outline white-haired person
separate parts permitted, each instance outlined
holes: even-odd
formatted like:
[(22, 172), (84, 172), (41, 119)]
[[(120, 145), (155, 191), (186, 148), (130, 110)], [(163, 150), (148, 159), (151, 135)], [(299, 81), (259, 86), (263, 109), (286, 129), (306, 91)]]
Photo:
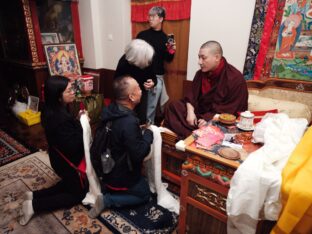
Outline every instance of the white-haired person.
[(152, 89), (157, 83), (157, 79), (152, 67), (151, 66), (154, 54), (154, 50), (153, 47), (143, 40), (139, 39), (134, 39), (126, 46), (125, 53), (120, 59), (118, 63), (114, 77), (116, 78), (124, 75), (128, 75), (134, 78), (138, 83), (142, 91), (142, 96), (140, 104), (134, 109), (137, 114), (141, 124), (145, 124), (147, 121), (147, 114), (148, 90)]

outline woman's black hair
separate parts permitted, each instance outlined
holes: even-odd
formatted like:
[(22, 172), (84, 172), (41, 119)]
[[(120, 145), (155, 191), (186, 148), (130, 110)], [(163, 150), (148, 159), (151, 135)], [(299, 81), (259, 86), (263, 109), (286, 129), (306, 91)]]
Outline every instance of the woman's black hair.
[[(44, 87), (44, 106), (41, 118), (42, 125), (46, 128), (49, 122), (49, 127), (52, 128), (58, 124), (58, 122), (61, 122), (69, 116), (69, 114), (66, 109), (63, 103), (62, 97), (63, 93), (68, 85), (69, 81), (69, 79), (65, 77), (61, 76), (53, 76), (45, 80)], [(59, 115), (59, 118), (54, 117)], [(52, 121), (50, 120), (55, 119)]]
[(56, 108), (62, 105), (63, 105), (62, 99), (62, 95), (68, 85), (69, 81), (69, 79), (65, 77), (61, 76), (52, 76), (52, 77), (45, 80), (44, 89), (44, 95), (45, 105), (49, 107), (50, 108)]

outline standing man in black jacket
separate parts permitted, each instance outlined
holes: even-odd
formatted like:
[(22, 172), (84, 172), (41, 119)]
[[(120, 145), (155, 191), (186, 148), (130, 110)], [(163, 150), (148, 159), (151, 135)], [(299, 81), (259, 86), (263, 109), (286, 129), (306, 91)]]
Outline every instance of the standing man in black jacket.
[[(129, 76), (124, 76), (115, 79), (113, 85), (113, 89), (115, 101), (102, 111), (102, 121), (105, 123), (112, 120), (111, 135), (111, 151), (113, 159), (117, 162), (112, 171), (108, 174), (104, 175), (102, 182), (104, 188), (103, 195), (99, 195), (96, 200), (95, 206), (89, 211), (89, 217), (95, 218), (106, 208), (140, 204), (148, 201), (150, 197), (150, 191), (146, 178), (141, 175), (143, 159), (150, 153), (150, 146), (153, 140), (153, 134), (151, 130), (146, 129), (143, 134), (139, 124), (139, 120), (136, 115), (134, 109), (139, 103), (141, 98), (142, 92), (139, 85), (135, 79)], [(128, 154), (128, 159), (119, 160), (120, 157), (124, 157), (125, 154)]]
[(163, 97), (160, 104), (163, 105), (168, 99), (164, 82), (164, 72), (165, 74), (164, 65), (164, 61), (170, 62), (173, 60), (176, 49), (174, 38), (172, 37), (169, 39), (167, 35), (163, 32), (162, 28), (162, 24), (165, 18), (166, 13), (164, 8), (157, 6), (153, 6), (149, 11), (148, 19), (150, 28), (144, 31), (140, 32), (137, 36), (138, 39), (142, 39), (149, 43), (154, 49), (155, 53), (152, 64), (154, 72), (157, 77), (157, 86), (149, 91), (148, 95), (147, 118), (149, 120), (153, 123), (155, 118), (157, 104), (161, 94)]

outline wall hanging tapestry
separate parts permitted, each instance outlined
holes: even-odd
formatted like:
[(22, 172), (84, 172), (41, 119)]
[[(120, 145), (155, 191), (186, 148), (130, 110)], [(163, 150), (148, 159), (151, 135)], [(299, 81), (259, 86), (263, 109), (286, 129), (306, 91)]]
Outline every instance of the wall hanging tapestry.
[(290, 1), (280, 0), (273, 0), (269, 2), (264, 25), (259, 52), (257, 56), (253, 79), (256, 80), (264, 80), (269, 78), (273, 78), (312, 81), (312, 7), (311, 0), (294, 0)]
[(253, 78), (255, 65), (260, 46), (261, 38), (263, 31), (266, 13), (267, 13), (268, 4), (269, 0), (256, 0), (253, 19), (252, 22), (249, 40), (247, 52), (245, 62), (243, 73), (245, 80), (249, 80)]
[(51, 76), (56, 75), (68, 76), (73, 75), (81, 75), (81, 71), (77, 52), (75, 44), (56, 44), (52, 45), (46, 45), (44, 46), (49, 72)]
[(0, 166), (2, 166), (17, 159), (27, 155), (31, 153), (32, 152), (28, 149), (26, 147), (10, 136), (5, 132), (0, 129)]
[(273, 77), (312, 81), (312, 15), (312, 8), (311, 1), (306, 1), (298, 0), (296, 1), (287, 1), (283, 10), (283, 15), (277, 35), (277, 40), (273, 59), (270, 71), (270, 76)]

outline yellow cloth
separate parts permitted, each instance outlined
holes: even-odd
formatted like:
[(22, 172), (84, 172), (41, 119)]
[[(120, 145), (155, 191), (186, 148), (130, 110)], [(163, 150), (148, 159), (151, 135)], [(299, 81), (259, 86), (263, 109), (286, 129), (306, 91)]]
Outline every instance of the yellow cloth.
[(305, 134), (293, 152), (282, 173), (282, 180), (281, 195), (283, 208), (276, 225), (271, 233), (273, 234), (296, 233), (312, 233), (312, 127), (310, 127)]

